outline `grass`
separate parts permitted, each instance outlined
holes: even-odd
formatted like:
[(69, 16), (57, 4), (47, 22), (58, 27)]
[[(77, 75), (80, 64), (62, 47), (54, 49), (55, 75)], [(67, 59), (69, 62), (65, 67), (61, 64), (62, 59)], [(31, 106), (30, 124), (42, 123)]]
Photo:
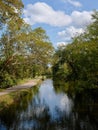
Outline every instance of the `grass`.
[(20, 91), (14, 92), (11, 93), (6, 95), (0, 96), (0, 111), (5, 108), (6, 108), (14, 103), (14, 102), (22, 100), (20, 99), (22, 98), (31, 92), (29, 87), (29, 89), (28, 89), (24, 89)]
[(5, 108), (12, 104), (14, 101), (14, 99), (8, 94), (9, 95), (0, 96), (0, 111)]
[(31, 80), (40, 79), (41, 81), (42, 77), (40, 76), (38, 77), (36, 77), (32, 79), (32, 78), (19, 79), (17, 83), (17, 85), (21, 85), (25, 83), (30, 81)]
[(25, 83), (33, 79), (31, 78), (27, 78), (23, 79), (22, 80), (20, 79), (18, 80), (17, 85), (20, 85)]
[(5, 89), (0, 88), (0, 92), (4, 91)]
[[(31, 78), (27, 78), (23, 79), (20, 79), (18, 80), (16, 85), (21, 85), (33, 79)], [(5, 88), (0, 88), (0, 92), (4, 91), (6, 88), (4, 89)]]
[[(10, 94), (0, 96), (0, 111), (4, 108), (9, 106), (15, 102), (16, 101), (22, 100), (20, 99), (22, 98), (26, 95), (30, 93), (32, 91), (29, 91), (33, 88), (26, 88), (28, 89), (23, 89), (15, 92), (9, 93)], [(19, 80), (17, 85), (20, 85), (25, 83), (33, 79), (29, 78), (27, 79)], [(35, 78), (37, 83), (39, 84), (41, 81), (42, 80), (38, 80), (41, 79), (40, 76), (37, 81), (37, 78)], [(0, 89), (0, 92), (4, 91), (6, 89)]]
[(8, 105), (12, 103), (13, 101), (13, 100), (10, 95), (9, 93), (8, 95), (6, 95), (0, 96), (0, 106), (2, 102), (7, 104)]

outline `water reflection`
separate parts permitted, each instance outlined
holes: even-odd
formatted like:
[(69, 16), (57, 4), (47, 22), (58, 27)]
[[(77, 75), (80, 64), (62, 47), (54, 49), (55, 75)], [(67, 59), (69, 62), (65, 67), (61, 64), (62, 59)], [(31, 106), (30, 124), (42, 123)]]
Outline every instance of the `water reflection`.
[(98, 118), (97, 120), (98, 114), (98, 106), (97, 102), (93, 102), (92, 97), (90, 100), (90, 95), (88, 95), (89, 97), (89, 105), (86, 99), (88, 99), (87, 95), (84, 95), (83, 98), (81, 94), (79, 97), (79, 95), (73, 99), (69, 97), (68, 96), (67, 94), (62, 91), (61, 93), (60, 90), (58, 94), (57, 90), (56, 92), (53, 86), (52, 80), (48, 79), (42, 83), (40, 87), (37, 87), (33, 88), (32, 92), (34, 92), (32, 94), (28, 95), (23, 99), (22, 99), (20, 103), (12, 105), (7, 109), (6, 109), (1, 112), (0, 113), (0, 130), (97, 130), (98, 126)]
[[(40, 88), (38, 98), (40, 101), (40, 102), (43, 106), (46, 105), (49, 107), (49, 111), (51, 116), (51, 118), (59, 118), (57, 117), (61, 116), (61, 113), (60, 116), (58, 112), (57, 110), (61, 111), (60, 112), (60, 113), (64, 112), (66, 115), (70, 115), (69, 114), (71, 111), (73, 104), (71, 99), (67, 97), (69, 96), (65, 95), (67, 94), (61, 93), (56, 94), (55, 90), (54, 92), (53, 84), (51, 80), (47, 80), (45, 81), (44, 81)], [(47, 83), (48, 81), (48, 85)]]

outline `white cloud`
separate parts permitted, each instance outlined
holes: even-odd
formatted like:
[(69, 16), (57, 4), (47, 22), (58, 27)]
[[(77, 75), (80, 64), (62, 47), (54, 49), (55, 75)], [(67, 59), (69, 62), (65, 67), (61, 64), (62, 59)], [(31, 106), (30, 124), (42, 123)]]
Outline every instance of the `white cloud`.
[[(92, 15), (91, 17), (92, 11), (74, 11), (70, 14), (67, 15), (65, 12), (61, 11), (55, 10), (50, 6), (47, 4), (43, 2), (38, 2), (34, 4), (31, 4), (27, 5), (27, 6), (24, 10), (24, 20), (31, 25), (33, 25), (37, 23), (42, 23), (53, 26), (58, 27), (63, 27), (68, 26), (64, 29), (66, 30), (63, 30), (59, 32), (58, 31), (59, 41), (70, 41), (71, 38), (84, 32), (84, 28), (89, 24), (92, 22)], [(74, 6), (79, 6), (79, 4), (82, 5), (76, 0), (64, 0), (66, 1), (72, 3), (70, 4), (74, 3)], [(59, 42), (61, 43), (56, 43), (60, 45), (63, 44), (67, 44), (64, 42)]]
[(69, 43), (65, 42), (61, 41), (63, 42), (57, 42), (57, 47), (64, 47)]
[(60, 39), (61, 40), (68, 41), (72, 40), (70, 39), (84, 32), (86, 26), (90, 24), (92, 21), (91, 17), (92, 18), (91, 14), (93, 13), (90, 11), (81, 11), (83, 12), (77, 11), (73, 11), (70, 16), (72, 20), (72, 24), (71, 22), (70, 26), (67, 26), (66, 29), (59, 32), (58, 31), (58, 35)]
[(56, 26), (58, 27), (65, 26), (71, 23), (71, 17), (63, 12), (64, 11), (56, 11), (50, 6), (43, 2), (38, 2), (34, 4), (31, 4), (27, 5), (26, 9), (24, 9), (24, 20), (28, 23), (32, 25), (36, 23), (43, 23), (48, 24), (52, 26)]
[(83, 11), (81, 12), (77, 11), (73, 11), (71, 15), (72, 21), (73, 24), (79, 27), (82, 27), (86, 26), (92, 22), (92, 18), (91, 20), (92, 16), (91, 17), (92, 12), (90, 11), (91, 12), (87, 11)]
[(24, 20), (31, 25), (38, 23), (43, 23), (53, 26), (60, 27), (67, 26), (71, 24), (75, 26), (80, 27), (86, 26), (92, 22), (91, 16), (92, 12), (90, 11), (81, 11), (83, 12), (78, 11), (74, 11), (69, 15), (66, 14), (62, 11), (56, 11), (50, 6), (43, 2), (38, 2), (32, 5), (32, 4), (27, 5), (26, 9), (24, 9)]
[(82, 5), (79, 1), (73, 0), (62, 0), (65, 2), (69, 3), (74, 6), (77, 7), (81, 7)]
[(82, 28), (76, 28), (73, 26), (69, 26), (71, 27), (68, 27), (64, 30), (60, 32), (58, 32), (58, 36), (63, 40), (67, 41), (76, 36), (78, 36), (78, 35), (83, 33), (84, 31), (84, 29)]

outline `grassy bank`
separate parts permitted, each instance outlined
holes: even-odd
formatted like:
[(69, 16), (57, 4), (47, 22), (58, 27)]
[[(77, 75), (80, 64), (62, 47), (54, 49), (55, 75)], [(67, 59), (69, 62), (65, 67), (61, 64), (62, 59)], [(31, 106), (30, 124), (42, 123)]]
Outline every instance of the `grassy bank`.
[(21, 79), (17, 81), (17, 85), (20, 85), (30, 81), (31, 80), (33, 79), (31, 78), (26, 78), (22, 80)]
[(31, 94), (32, 94), (32, 88), (28, 88), (30, 89), (24, 89), (16, 92), (12, 92), (12, 93), (6, 95), (0, 96), (0, 111), (1, 111), (6, 108), (7, 108), (13, 104), (15, 104), (16, 102), (16, 104), (21, 102), (22, 99)]
[[(32, 93), (32, 87), (28, 88), (25, 88), (24, 90), (24, 88), (20, 90), (13, 92), (11, 92), (11, 93), (0, 96), (0, 111), (4, 108), (6, 108), (15, 103), (21, 101), (21, 99), (22, 99), (26, 96)], [(18, 83), (18, 85), (21, 85), (26, 83), (32, 80), (33, 79), (23, 79), (25, 80), (20, 80)], [(35, 84), (39, 85), (41, 82), (41, 78), (40, 77), (33, 80), (36, 80), (37, 83)], [(1, 89), (0, 91), (2, 92), (6, 89)]]
[(0, 110), (4, 109), (2, 108), (7, 108), (8, 107), (14, 103), (17, 102), (19, 102), (22, 98), (31, 93), (31, 89), (33, 88), (28, 88), (30, 89), (24, 89), (16, 92), (12, 92), (12, 93), (6, 95), (0, 96)]
[(6, 88), (14, 88), (14, 87), (23, 85), (27, 83), (30, 83), (28, 82), (35, 80), (33, 81), (37, 84), (41, 83), (39, 82), (42, 81), (42, 77), (40, 76), (41, 77), (32, 78), (34, 79), (31, 78), (19, 79), (15, 85), (13, 86), (12, 86), (5, 88), (0, 88), (0, 92), (2, 92), (6, 90), (8, 89)]

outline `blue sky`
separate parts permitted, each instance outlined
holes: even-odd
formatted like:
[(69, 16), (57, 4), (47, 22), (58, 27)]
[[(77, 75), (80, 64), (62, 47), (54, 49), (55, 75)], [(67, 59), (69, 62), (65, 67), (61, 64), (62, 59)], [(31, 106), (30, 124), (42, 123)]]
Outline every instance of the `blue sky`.
[(49, 37), (54, 46), (57, 47), (57, 46), (62, 44), (66, 44), (71, 41), (71, 37), (73, 37), (84, 32), (85, 27), (92, 22), (91, 15), (93, 10), (98, 9), (98, 0), (60, 0), (23, 0), (24, 6), (24, 12), (23, 10), (24, 16), (24, 20), (31, 25), (33, 29), (40, 26), (46, 30), (47, 34)]

